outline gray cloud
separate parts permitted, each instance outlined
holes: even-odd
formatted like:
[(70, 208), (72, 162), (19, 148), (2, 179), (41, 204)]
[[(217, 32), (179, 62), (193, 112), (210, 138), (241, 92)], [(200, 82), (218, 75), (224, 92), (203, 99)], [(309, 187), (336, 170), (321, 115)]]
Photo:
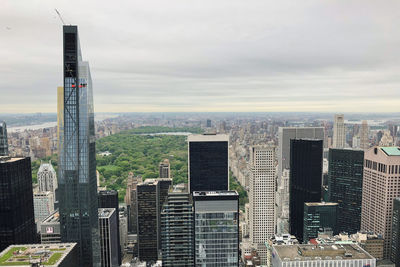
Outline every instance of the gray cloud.
[(53, 9), (58, 8), (67, 23), (78, 24), (83, 57), (90, 62), (94, 81), (95, 111), (325, 111), (398, 111), (400, 77), (400, 34), (398, 30), (398, 23), (400, 16), (400, 2), (388, 0), (383, 4), (373, 0), (361, 1), (251, 1), (225, 0), (185, 1), (181, 0), (159, 1), (56, 1), (2, 0), (0, 4), (0, 102), (1, 112), (56, 112), (56, 87), (62, 84), (62, 26)]

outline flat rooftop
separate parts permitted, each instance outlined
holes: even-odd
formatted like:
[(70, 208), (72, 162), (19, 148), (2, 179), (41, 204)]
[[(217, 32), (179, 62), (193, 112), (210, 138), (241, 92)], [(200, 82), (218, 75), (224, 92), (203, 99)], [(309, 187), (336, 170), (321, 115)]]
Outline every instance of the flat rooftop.
[(75, 243), (58, 243), (56, 244), (38, 244), (16, 245), (12, 245), (7, 248), (0, 253), (0, 266), (27, 266), (31, 267), (31, 263), (39, 263), (41, 260), (41, 264), (48, 266), (56, 266), (63, 261), (65, 257), (77, 244)]
[(340, 204), (333, 202), (332, 202), (306, 202), (305, 205), (308, 206), (336, 206)]
[(235, 191), (194, 191), (193, 194), (193, 196), (236, 196), (239, 194)]
[(14, 162), (20, 160), (25, 159), (22, 157), (16, 157), (4, 156), (0, 156), (0, 163)]
[(386, 155), (391, 156), (400, 156), (400, 148), (398, 147), (380, 147), (380, 148)]
[(98, 217), (101, 218), (109, 218), (111, 216), (114, 211), (115, 213), (115, 208), (99, 208), (98, 211)]
[(60, 218), (59, 217), (59, 211), (57, 210), (51, 214), (46, 218), (42, 221), (42, 224), (51, 223), (55, 223), (59, 222)]
[(229, 140), (229, 135), (223, 134), (194, 134), (188, 136), (188, 142), (220, 142), (224, 141), (228, 142)]
[(366, 252), (359, 246), (355, 244), (336, 244), (332, 245), (324, 244), (312, 245), (298, 244), (293, 245), (287, 245), (273, 246), (282, 261), (296, 261), (319, 260), (346, 260), (369, 259), (375, 259)]

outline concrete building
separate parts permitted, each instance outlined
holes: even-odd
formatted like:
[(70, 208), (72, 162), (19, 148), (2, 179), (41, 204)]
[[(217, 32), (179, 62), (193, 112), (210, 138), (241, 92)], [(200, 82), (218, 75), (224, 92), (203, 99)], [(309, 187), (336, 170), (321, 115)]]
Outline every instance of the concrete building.
[(362, 198), (361, 221), (361, 231), (374, 232), (381, 235), (385, 241), (384, 254), (384, 258), (389, 258), (391, 250), (392, 224), (393, 208), (393, 202), (396, 197), (400, 197), (400, 151), (399, 147), (373, 147), (365, 152), (364, 159), (364, 166)]
[(369, 149), (370, 146), (369, 141), (369, 129), (368, 124), (366, 120), (363, 120), (361, 125), (360, 134), (360, 147), (362, 150), (366, 150)]
[(229, 190), (229, 159), (228, 155), (229, 139), (229, 135), (219, 134), (204, 134), (200, 135), (188, 135), (188, 170), (189, 192), (198, 191), (220, 191)]
[(380, 260), (384, 259), (384, 240), (381, 235), (378, 235), (374, 233), (362, 232), (358, 232), (355, 234), (351, 235), (351, 240), (355, 241), (356, 242), (365, 250), (372, 256), (378, 260)]
[(77, 243), (58, 243), (56, 244), (48, 244), (44, 245), (38, 244), (11, 245), (0, 253), (0, 266), (8, 266), (17, 265), (21, 267), (47, 266), (56, 267), (74, 267), (78, 266), (78, 258)]
[(41, 243), (44, 244), (61, 243), (60, 223), (58, 210), (56, 210), (46, 218), (40, 223), (40, 231)]
[(284, 234), (280, 235), (274, 235), (273, 237), (269, 238), (267, 242), (265, 242), (265, 245), (267, 249), (267, 260), (265, 265), (268, 267), (271, 267), (272, 251), (273, 246), (286, 245), (292, 245), (297, 244), (299, 243), (295, 236), (288, 234)]
[(392, 226), (391, 255), (390, 259), (396, 264), (396, 267), (400, 267), (400, 198), (396, 198), (394, 199), (393, 210), (393, 221)]
[(296, 267), (300, 266), (305, 267), (323, 266), (336, 267), (348, 266), (357, 267), (363, 267), (367, 266), (372, 267), (376, 267), (376, 260), (364, 250), (356, 244), (330, 245), (298, 245), (289, 245), (273, 246), (272, 251), (272, 267)]
[(212, 266), (239, 267), (239, 197), (237, 191), (220, 191), (216, 192), (193, 192), (195, 238), (194, 239), (195, 244), (194, 253), (194, 262), (195, 266), (200, 266), (205, 267)]
[(56, 199), (56, 191), (58, 186), (57, 181), (57, 176), (55, 171), (51, 163), (51, 161), (48, 162), (50, 163), (47, 163), (41, 162), (37, 175), (39, 190), (41, 192), (49, 191), (53, 193), (54, 202)]
[(329, 182), (329, 201), (339, 203), (337, 215), (338, 223), (338, 232), (346, 232), (350, 234), (353, 234), (360, 230), (361, 224), (361, 211), (362, 195), (363, 175), (364, 151), (360, 150), (342, 149), (329, 149), (329, 166), (328, 170)]
[(290, 212), (289, 220), (290, 226), (290, 233), (295, 236), (301, 243), (303, 240), (303, 229), (304, 207), (304, 203), (309, 202), (321, 202), (322, 174), (322, 170), (323, 140), (297, 139), (292, 139), (291, 142), (290, 183), (290, 198), (289, 202)]
[(309, 202), (304, 204), (303, 230), (303, 242), (305, 243), (314, 238), (318, 238), (318, 233), (321, 229), (328, 228), (332, 229), (333, 233), (337, 233), (337, 213), (338, 203), (326, 202)]
[[(34, 209), (35, 221), (38, 224), (44, 219), (54, 212), (54, 197), (52, 192), (48, 191), (44, 192), (37, 192), (33, 194)], [(40, 226), (38, 225), (38, 230)]]
[(276, 204), (276, 230), (278, 235), (282, 235), (289, 232), (289, 199), (290, 193), (289, 195), (290, 186), (289, 188), (290, 170), (286, 169), (282, 171), (282, 175), (279, 180), (280, 180), (279, 186), (277, 187), (276, 198), (277, 199)]
[(34, 215), (31, 163), (30, 158), (15, 158), (2, 156), (0, 159), (0, 217), (0, 250), (4, 249), (8, 246), (13, 244), (36, 243), (36, 229)]
[(194, 237), (193, 224), (193, 204), (186, 184), (178, 184), (180, 185), (171, 186), (166, 200), (163, 206), (161, 214), (161, 238), (162, 258), (163, 266), (178, 267), (193, 266), (194, 255), (193, 257), (194, 249), (193, 241)]
[(168, 159), (164, 159), (159, 165), (159, 178), (171, 178), (170, 169), (170, 163)]
[(98, 211), (99, 222), (100, 238), (100, 249), (101, 267), (116, 267), (120, 266), (119, 261), (119, 243), (118, 222), (117, 220), (118, 214), (115, 208), (99, 208)]
[(265, 264), (267, 259), (267, 252), (265, 247), (265, 243), (275, 232), (275, 187), (276, 179), (275, 156), (275, 146), (254, 146), (250, 148), (250, 166), (251, 170), (249, 194), (249, 236), (250, 240), (257, 251), (263, 265)]
[(4, 122), (3, 121), (0, 125), (0, 156), (8, 156), (8, 141), (7, 132), (6, 123)]
[(137, 185), (142, 182), (142, 178), (138, 176), (134, 176), (134, 174), (133, 173), (129, 173), (129, 175), (127, 179), (127, 187), (125, 197), (125, 202), (127, 206), (128, 228), (128, 232), (133, 234), (137, 234)]
[(333, 133), (333, 148), (345, 148), (346, 146), (345, 126), (344, 121), (344, 115), (342, 114), (335, 114), (334, 118)]

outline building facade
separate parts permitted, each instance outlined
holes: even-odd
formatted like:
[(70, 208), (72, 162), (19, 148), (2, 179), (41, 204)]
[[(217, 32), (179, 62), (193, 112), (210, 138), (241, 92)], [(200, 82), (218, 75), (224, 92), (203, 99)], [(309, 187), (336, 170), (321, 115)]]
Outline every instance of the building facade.
[(356, 244), (330, 245), (326, 244), (322, 245), (302, 245), (299, 244), (295, 245), (289, 245), (273, 246), (272, 253), (272, 267), (299, 267), (297, 266), (308, 267), (322, 266), (337, 267), (349, 266), (356, 267), (376, 267), (376, 260), (364, 250)]
[(58, 186), (56, 173), (51, 163), (51, 161), (48, 162), (50, 163), (47, 163), (41, 162), (37, 175), (37, 178), (39, 187), (39, 191), (42, 192), (49, 191), (53, 193), (54, 199), (55, 201), (56, 199), (56, 191)]
[(0, 157), (0, 195), (1, 199), (0, 204), (0, 250), (4, 249), (8, 246), (13, 244), (36, 243), (36, 229), (34, 215), (33, 195), (32, 186), (32, 181), (31, 162), (30, 158), (22, 158)]
[(397, 147), (373, 147), (365, 152), (364, 161), (363, 187), (362, 194), (361, 223), (361, 231), (373, 232), (381, 235), (385, 241), (384, 254), (384, 258), (389, 258), (391, 249), (392, 226), (393, 206), (394, 197), (400, 197), (400, 169), (400, 149)]
[(195, 232), (194, 247), (194, 266), (202, 267), (213, 266), (228, 267), (239, 266), (239, 202), (238, 204), (239, 197), (236, 191), (221, 191), (217, 192), (193, 192), (194, 214), (194, 226)]
[(394, 199), (393, 208), (393, 221), (392, 226), (391, 255), (390, 259), (396, 264), (396, 267), (400, 267), (400, 198), (396, 198)]
[(310, 240), (318, 237), (318, 233), (321, 229), (328, 228), (332, 229), (333, 233), (336, 234), (338, 233), (337, 228), (337, 213), (338, 203), (334, 203), (316, 202), (309, 202), (304, 204), (303, 230), (303, 242), (305, 243)]
[(250, 240), (255, 248), (256, 248), (262, 264), (265, 264), (267, 260), (267, 251), (264, 243), (275, 233), (275, 185), (276, 181), (275, 154), (275, 146), (254, 146), (250, 148), (250, 161), (251, 169), (249, 197), (249, 234)]
[(159, 167), (159, 178), (171, 178), (170, 175), (170, 163), (168, 159), (164, 159), (164, 161), (160, 162)]
[(117, 237), (118, 241), (118, 264), (121, 265), (122, 261), (122, 257), (121, 253), (122, 253), (120, 242), (120, 234), (119, 236), (120, 231), (119, 212), (119, 207), (118, 192), (114, 190), (102, 190), (98, 192), (98, 205), (99, 209), (102, 208), (113, 208), (115, 209), (117, 224), (116, 223), (117, 229), (117, 233), (118, 233)]
[(345, 128), (344, 119), (344, 115), (342, 114), (335, 114), (334, 118), (333, 133), (333, 148), (345, 148), (346, 144)]
[(370, 147), (369, 140), (369, 129), (367, 121), (363, 120), (361, 125), (360, 134), (360, 147), (362, 150), (366, 150)]
[(187, 187), (182, 185), (177, 185), (170, 189), (167, 199), (164, 204), (161, 214), (161, 238), (162, 258), (163, 266), (171, 267), (175, 266), (180, 267), (189, 266), (193, 266), (194, 255), (193, 257), (194, 250), (193, 239), (194, 241), (193, 218), (193, 205), (190, 195), (187, 191)]
[(46, 192), (38, 192), (34, 193), (33, 197), (34, 203), (34, 210), (35, 222), (40, 224), (40, 222), (46, 218), (51, 214), (54, 212), (54, 198), (53, 193), (49, 191), (44, 191)]
[(7, 132), (6, 123), (4, 122), (3, 121), (0, 125), (0, 156), (7, 156), (8, 154), (8, 141)]
[(59, 218), (59, 214), (58, 210), (56, 210), (41, 222), (40, 227), (40, 233), (41, 243), (44, 244), (61, 243), (60, 223)]
[(63, 26), (64, 46), (64, 82), (63, 121), (63, 129), (60, 133), (59, 162), (58, 166), (59, 170), (58, 180), (59, 206), (62, 242), (78, 242), (79, 266), (100, 266), (100, 254), (98, 224), (98, 206), (96, 172), (95, 143), (93, 97), (91, 76), (88, 62), (82, 61), (77, 26)]
[(101, 267), (116, 267), (120, 266), (119, 261), (119, 242), (118, 223), (117, 219), (118, 215), (115, 208), (99, 208), (98, 211), (99, 224), (101, 256)]
[(289, 213), (290, 233), (295, 236), (301, 243), (303, 240), (303, 227), (304, 203), (309, 202), (321, 202), (322, 172), (323, 140), (299, 139), (292, 139), (291, 142), (290, 165), (290, 196), (289, 205), (290, 209)]
[(128, 226), (128, 232), (133, 234), (137, 234), (137, 185), (142, 182), (142, 178), (137, 176), (135, 177), (133, 173), (129, 173), (129, 175), (127, 179), (127, 187), (125, 197), (124, 199), (127, 206)]
[[(329, 201), (339, 203), (337, 215), (338, 223), (338, 231), (353, 234), (360, 230), (361, 224), (361, 210), (362, 196), (363, 174), (364, 151), (360, 150), (342, 149), (329, 149), (329, 166), (328, 171), (329, 191)], [(350, 221), (349, 218), (353, 218)]]
[(229, 159), (228, 155), (229, 139), (229, 135), (217, 134), (205, 134), (201, 135), (188, 135), (188, 170), (189, 190), (191, 194), (194, 191), (214, 191), (229, 190)]

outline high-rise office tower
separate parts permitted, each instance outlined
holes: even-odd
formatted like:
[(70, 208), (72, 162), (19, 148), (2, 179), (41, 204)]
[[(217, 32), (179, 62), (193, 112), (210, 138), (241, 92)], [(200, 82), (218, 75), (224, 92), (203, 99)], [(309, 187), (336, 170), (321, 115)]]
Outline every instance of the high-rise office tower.
[(229, 157), (228, 159), (229, 136), (220, 134), (204, 134), (202, 135), (192, 135), (188, 136), (188, 151), (189, 159), (188, 163), (189, 183), (189, 190), (191, 194), (194, 191), (214, 191), (229, 190)]
[(282, 176), (278, 179), (280, 180), (279, 185), (277, 188), (276, 197), (277, 201), (276, 202), (276, 227), (276, 232), (281, 235), (289, 233), (289, 199), (290, 193), (289, 195), (290, 190), (289, 186), (290, 174), (290, 170), (286, 169), (282, 171)]
[(59, 220), (59, 212), (60, 211), (56, 210), (42, 221), (40, 224), (40, 243), (45, 244), (57, 243), (61, 243), (60, 223)]
[(99, 209), (102, 208), (113, 208), (115, 209), (117, 224), (117, 230), (118, 236), (117, 234), (118, 248), (118, 264), (121, 265), (122, 260), (120, 240), (120, 232), (119, 228), (120, 224), (119, 219), (119, 207), (118, 192), (114, 190), (102, 190), (98, 192), (98, 205)]
[(158, 251), (161, 247), (161, 232), (160, 219), (161, 207), (168, 195), (169, 186), (173, 183), (171, 179), (163, 178), (165, 179), (146, 179), (144, 182), (137, 185), (137, 221), (138, 249), (139, 259), (142, 261), (156, 261), (158, 257)]
[(321, 202), (322, 172), (323, 150), (323, 140), (299, 139), (291, 139), (290, 158), (290, 196), (289, 205), (290, 209), (289, 214), (290, 233), (296, 236), (300, 243), (303, 241), (303, 227), (304, 203), (309, 202)]
[(342, 149), (329, 149), (329, 166), (328, 170), (329, 182), (329, 201), (339, 203), (337, 215), (338, 225), (338, 232), (346, 232), (350, 234), (353, 234), (359, 231), (361, 226), (361, 213), (362, 193), (363, 175), (364, 151), (360, 150)]
[(34, 217), (31, 164), (30, 158), (22, 158), (0, 157), (0, 243), (0, 251), (4, 250), (7, 246), (14, 244), (25, 244), (34, 243), (36, 240), (36, 229)]
[(239, 257), (238, 253), (239, 249), (239, 197), (236, 191), (221, 191), (217, 192), (193, 192), (194, 214), (195, 244), (194, 253), (195, 257), (194, 262), (194, 266), (199, 267), (215, 266), (228, 267), (235, 267), (239, 266)]
[(164, 159), (164, 161), (160, 162), (159, 167), (159, 178), (171, 178), (170, 175), (170, 164), (168, 159)]
[(207, 119), (206, 124), (207, 129), (208, 128), (212, 127), (212, 124), (210, 119)]
[(37, 192), (33, 194), (34, 206), (34, 210), (35, 222), (40, 224), (40, 222), (54, 212), (54, 196), (52, 192), (50, 191), (46, 191), (42, 192)]
[(394, 199), (393, 208), (393, 213), (392, 234), (391, 243), (392, 241), (391, 248), (391, 259), (396, 265), (396, 267), (400, 267), (400, 198), (396, 198)]
[(361, 224), (361, 230), (366, 231), (371, 231), (381, 235), (385, 241), (384, 252), (384, 257), (389, 258), (391, 247), (393, 204), (393, 199), (400, 196), (400, 149), (397, 147), (377, 147), (376, 146), (365, 151), (364, 160), (363, 186), (362, 193)]
[(161, 213), (161, 238), (162, 258), (163, 266), (172, 267), (176, 266), (180, 267), (189, 266), (193, 266), (193, 258), (194, 248), (193, 241), (194, 237), (193, 224), (193, 205), (190, 195), (187, 191), (187, 185), (182, 184), (171, 187)]
[(63, 26), (64, 42), (64, 74), (63, 129), (60, 133), (59, 164), (58, 187), (61, 233), (63, 242), (78, 242), (79, 266), (100, 266), (100, 254), (98, 224), (98, 207), (96, 173), (94, 118), (92, 84), (89, 66), (88, 62), (82, 61), (77, 26)]
[(368, 124), (366, 120), (363, 120), (361, 125), (360, 134), (360, 148), (364, 150), (367, 150), (369, 147), (369, 131)]
[(335, 114), (334, 118), (333, 133), (333, 148), (344, 148), (346, 143), (345, 128), (344, 119), (344, 115), (342, 114)]
[(127, 187), (125, 197), (124, 199), (127, 206), (128, 216), (128, 232), (133, 234), (137, 234), (137, 185), (142, 182), (142, 178), (137, 176), (135, 177), (133, 173), (129, 173), (129, 175), (127, 179)]
[(275, 147), (271, 145), (272, 146), (253, 146), (250, 150), (250, 163), (251, 169), (249, 199), (250, 206), (249, 215), (250, 222), (249, 233), (250, 240), (256, 248), (262, 264), (266, 264), (267, 258), (267, 250), (265, 244), (270, 237), (274, 235), (275, 231), (275, 169)]
[(54, 201), (56, 198), (56, 191), (58, 186), (56, 173), (52, 165), (50, 160), (50, 162), (48, 163), (41, 162), (41, 164), (38, 171), (37, 176), (39, 187), (39, 191), (42, 192), (49, 191), (53, 193)]
[(303, 228), (303, 242), (307, 242), (311, 239), (318, 237), (318, 233), (320, 229), (331, 228), (334, 234), (338, 234), (337, 227), (337, 211), (338, 203), (328, 202), (305, 202), (304, 205), (304, 215), (303, 219), (304, 223)]
[(119, 258), (119, 252), (118, 254), (119, 246), (119, 234), (117, 229), (118, 225), (117, 220), (118, 214), (115, 208), (99, 208), (98, 211), (99, 224), (101, 256), (101, 267), (116, 267), (120, 266), (118, 256)]
[(0, 156), (7, 156), (8, 154), (8, 141), (7, 134), (6, 123), (4, 122), (3, 121), (0, 125)]

